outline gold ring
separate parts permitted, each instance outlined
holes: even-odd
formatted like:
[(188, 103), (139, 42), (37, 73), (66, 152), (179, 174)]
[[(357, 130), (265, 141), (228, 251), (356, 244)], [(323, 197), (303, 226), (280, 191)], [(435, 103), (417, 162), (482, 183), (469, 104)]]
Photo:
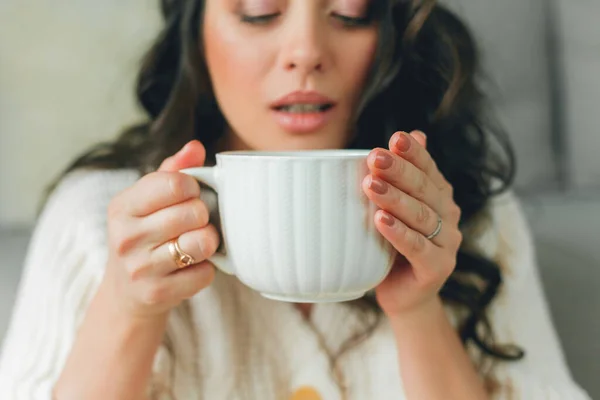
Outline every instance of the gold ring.
[(179, 269), (186, 268), (192, 265), (196, 264), (196, 260), (190, 255), (182, 251), (178, 243), (178, 239), (174, 239), (169, 242), (169, 251)]

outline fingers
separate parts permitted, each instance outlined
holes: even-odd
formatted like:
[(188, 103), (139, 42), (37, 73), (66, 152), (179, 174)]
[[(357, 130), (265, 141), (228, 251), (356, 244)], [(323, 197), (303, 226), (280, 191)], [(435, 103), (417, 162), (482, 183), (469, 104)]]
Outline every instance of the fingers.
[[(198, 263), (205, 261), (214, 255), (219, 245), (220, 241), (218, 233), (216, 229), (212, 224), (205, 227), (194, 231), (184, 233), (177, 239), (180, 247), (181, 251), (191, 256)], [(169, 273), (176, 271), (179, 269), (172, 256), (169, 249), (169, 243), (167, 242), (154, 251), (152, 257), (160, 270)]]
[[(368, 197), (372, 201), (380, 208), (385, 210), (410, 228), (426, 236), (434, 232), (438, 224), (438, 217), (437, 213), (424, 203), (401, 191), (376, 176), (370, 175), (363, 180), (363, 189)], [(433, 240), (437, 244), (442, 245), (444, 241), (443, 232)]]
[(455, 262), (449, 255), (450, 253), (440, 248), (427, 239), (420, 233), (410, 228), (392, 215), (380, 209), (375, 216), (375, 223), (379, 231), (392, 245), (398, 252), (404, 256), (411, 265), (416, 279), (421, 282), (436, 282), (440, 281), (440, 275), (447, 277), (453, 270)]
[[(165, 242), (151, 252), (149, 257), (144, 252), (145, 261), (139, 263), (133, 262), (128, 271), (131, 278), (134, 281), (151, 277), (163, 277), (180, 270), (169, 249), (169, 242)], [(212, 224), (205, 227), (184, 233), (177, 239), (181, 251), (191, 256), (199, 264), (207, 260), (214, 255), (219, 245), (219, 237), (216, 229)]]
[(209, 222), (209, 210), (203, 201), (200, 198), (196, 197), (182, 203), (160, 210), (140, 220), (140, 227), (143, 231), (148, 232), (144, 239), (148, 247), (155, 248), (162, 244), (187, 232), (205, 227)]
[(427, 149), (427, 137), (425, 133), (421, 131), (414, 131), (409, 134), (420, 144), (420, 145), (426, 149)]
[(201, 142), (194, 140), (185, 145), (178, 153), (164, 160), (159, 169), (159, 171), (170, 172), (175, 172), (186, 168), (199, 167), (204, 165), (206, 155), (206, 151)]
[[(424, 145), (426, 142), (426, 137), (421, 131), (416, 131), (411, 134), (400, 132), (395, 133), (390, 140), (389, 147), (391, 151), (406, 160), (425, 173), (431, 180), (438, 189), (445, 189), (448, 183), (439, 170), (436, 164), (430, 154), (426, 149)], [(419, 141), (415, 137), (420, 137)]]
[(164, 208), (187, 201), (200, 195), (200, 186), (194, 178), (177, 172), (181, 169), (203, 165), (205, 160), (205, 147), (198, 141), (191, 141), (176, 154), (166, 159), (157, 172), (149, 174), (143, 177), (132, 187), (120, 194), (114, 203), (112, 209), (117, 212), (124, 212), (131, 216), (138, 217), (144, 217)]
[[(208, 260), (218, 248), (219, 238), (216, 228), (209, 224), (209, 211), (200, 198), (200, 185), (195, 179), (178, 171), (185, 168), (203, 166), (205, 158), (205, 149), (199, 141), (192, 141), (176, 154), (163, 162), (159, 170), (145, 176), (128, 189), (122, 192), (111, 201), (108, 212), (108, 236), (110, 250), (108, 268), (113, 272), (107, 275), (118, 284), (113, 285), (117, 295), (121, 296), (124, 304), (129, 304), (132, 315), (147, 317), (161, 315), (210, 284), (214, 276), (214, 267)], [(169, 243), (176, 237), (181, 251), (193, 258), (194, 265), (181, 269), (178, 260), (171, 254)]]
[(187, 175), (176, 172), (155, 172), (142, 177), (136, 184), (123, 192), (115, 200), (113, 206), (113, 212), (123, 212), (130, 216), (139, 217), (145, 217), (153, 213), (173, 205), (181, 203), (200, 196), (200, 187), (197, 181), (193, 178)]
[(379, 148), (372, 151), (367, 158), (367, 163), (373, 175), (378, 177), (400, 190), (408, 194), (418, 200), (422, 201), (434, 210), (437, 214), (442, 215), (440, 202), (441, 200), (440, 191), (429, 177), (421, 170), (408, 161), (393, 153), (384, 149)]
[(214, 278), (215, 274), (214, 266), (210, 262), (206, 261), (187, 268), (178, 270), (174, 273), (156, 280), (148, 282), (145, 286), (141, 295), (143, 303), (147, 306), (154, 306), (181, 301), (190, 298), (206, 287), (210, 285)]

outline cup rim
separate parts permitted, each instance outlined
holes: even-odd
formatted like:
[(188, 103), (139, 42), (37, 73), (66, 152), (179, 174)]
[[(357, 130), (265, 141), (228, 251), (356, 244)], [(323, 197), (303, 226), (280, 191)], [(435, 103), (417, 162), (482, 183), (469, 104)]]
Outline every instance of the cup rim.
[(242, 150), (226, 151), (216, 154), (217, 159), (222, 158), (230, 158), (234, 157), (237, 159), (241, 158), (252, 159), (260, 158), (263, 159), (290, 160), (297, 160), (308, 159), (313, 160), (358, 159), (366, 158), (372, 150), (362, 149), (319, 149), (317, 150), (276, 151), (248, 151)]

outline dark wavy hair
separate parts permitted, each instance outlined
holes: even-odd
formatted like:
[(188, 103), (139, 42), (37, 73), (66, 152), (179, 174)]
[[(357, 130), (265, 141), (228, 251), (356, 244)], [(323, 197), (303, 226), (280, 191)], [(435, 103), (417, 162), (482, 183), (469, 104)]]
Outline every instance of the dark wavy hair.
[[(489, 118), (485, 99), (478, 85), (480, 76), (478, 55), (474, 40), (466, 27), (457, 16), (433, 0), (388, 0), (377, 2), (376, 16), (380, 31), (378, 48), (358, 117), (357, 135), (349, 147), (354, 148), (386, 147), (391, 134), (398, 130), (409, 131), (417, 129), (427, 133), (429, 150), (441, 171), (454, 188), (454, 199), (462, 211), (461, 228), (484, 213), (489, 200), (512, 185), (515, 168), (514, 153), (506, 136)], [(137, 84), (137, 96), (148, 117), (148, 122), (128, 129), (114, 142), (99, 145), (75, 161), (69, 169), (85, 168), (134, 168), (145, 174), (155, 170), (162, 160), (175, 152), (188, 141), (198, 138), (205, 146), (210, 159), (225, 129), (226, 123), (213, 94), (206, 63), (203, 57), (202, 25), (204, 0), (161, 0), (165, 27), (143, 61)], [(498, 360), (517, 360), (523, 357), (523, 352), (515, 346), (494, 344), (492, 328), (486, 317), (486, 311), (502, 283), (501, 269), (496, 263), (463, 246), (458, 254), (456, 269), (441, 291), (441, 297), (448, 304), (462, 310), (459, 333), (464, 343), (472, 342), (484, 356)], [(378, 311), (375, 300), (369, 297), (352, 304), (361, 308)], [(366, 338), (375, 329), (373, 324), (353, 342)]]

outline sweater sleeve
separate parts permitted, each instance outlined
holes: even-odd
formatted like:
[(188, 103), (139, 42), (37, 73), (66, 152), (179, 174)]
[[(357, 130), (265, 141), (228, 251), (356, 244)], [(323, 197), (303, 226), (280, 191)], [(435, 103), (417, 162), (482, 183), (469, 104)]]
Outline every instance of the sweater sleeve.
[(109, 172), (73, 173), (64, 179), (47, 202), (32, 236), (24, 266), (9, 326), (0, 355), (0, 399), (20, 400), (51, 399), (53, 388), (63, 368), (75, 338), (79, 326), (103, 276), (107, 257), (105, 233), (105, 212), (110, 198), (134, 179), (132, 174), (108, 176)]
[(496, 238), (495, 259), (503, 270), (504, 284), (490, 310), (490, 318), (498, 343), (509, 343), (519, 345), (525, 352), (525, 358), (521, 361), (498, 364), (496, 376), (500, 387), (496, 399), (560, 400), (589, 400), (589, 396), (573, 381), (566, 363), (544, 294), (539, 274), (532, 235), (521, 206), (513, 193), (510, 192), (496, 199), (492, 219), (495, 226)]

